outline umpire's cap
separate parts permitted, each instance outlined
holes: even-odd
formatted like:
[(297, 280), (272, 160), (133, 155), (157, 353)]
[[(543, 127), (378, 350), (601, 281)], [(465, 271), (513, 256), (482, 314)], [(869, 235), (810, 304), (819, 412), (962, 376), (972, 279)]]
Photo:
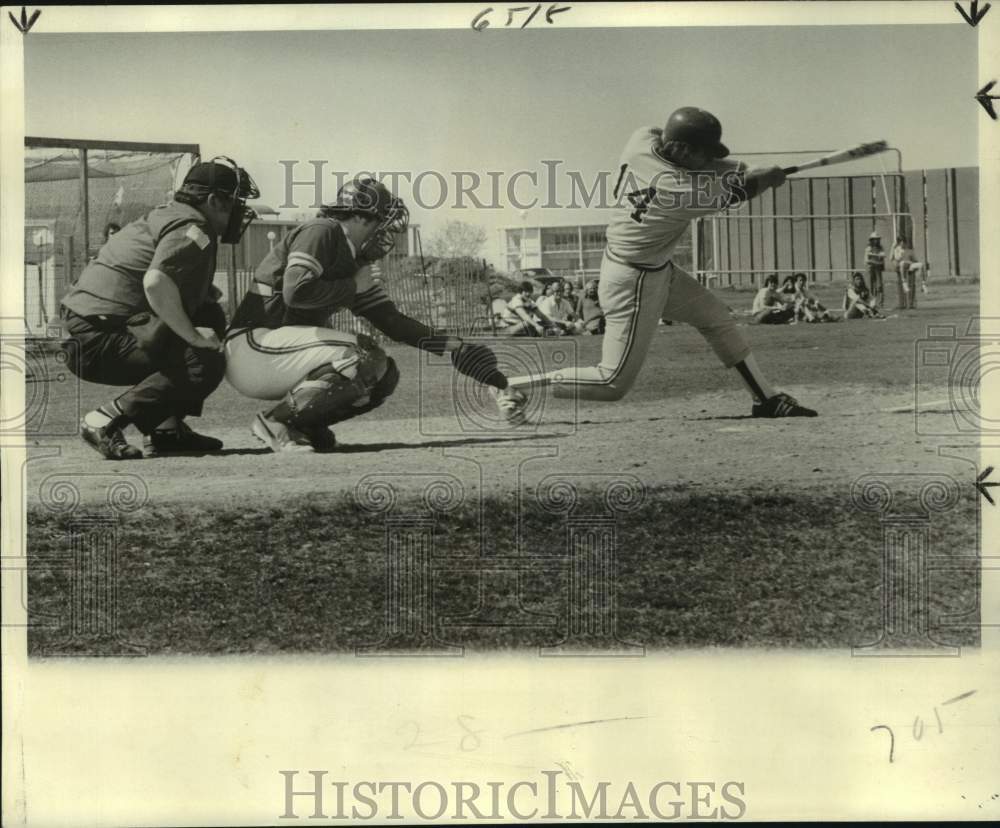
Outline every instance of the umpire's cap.
[(729, 155), (729, 149), (721, 142), (722, 126), (718, 119), (708, 111), (695, 107), (681, 107), (670, 115), (662, 132), (662, 141), (680, 141), (708, 151), (714, 158), (723, 158)]
[(237, 189), (238, 179), (236, 170), (229, 166), (213, 161), (197, 163), (191, 167), (184, 179), (183, 185), (194, 185), (217, 191), (231, 193)]
[(235, 199), (243, 201), (260, 198), (260, 192), (249, 173), (232, 159), (225, 156), (217, 156), (211, 160), (194, 164), (186, 175), (180, 191), (196, 194), (211, 192), (220, 193)]

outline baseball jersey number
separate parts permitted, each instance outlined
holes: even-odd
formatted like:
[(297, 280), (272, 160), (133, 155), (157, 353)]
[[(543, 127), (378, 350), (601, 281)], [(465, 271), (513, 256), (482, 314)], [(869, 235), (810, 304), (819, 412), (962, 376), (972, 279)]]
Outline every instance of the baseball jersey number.
[(649, 205), (656, 193), (655, 188), (650, 187), (632, 192), (626, 194), (626, 197), (635, 209), (630, 213), (630, 218), (637, 223), (641, 223), (643, 215), (649, 209)]
[[(642, 217), (649, 208), (649, 204), (655, 195), (656, 192), (654, 187), (649, 187), (624, 194), (634, 209), (630, 214), (630, 218), (637, 223), (642, 223)], [(620, 168), (619, 176), (613, 191), (613, 195), (616, 200), (619, 196), (619, 194), (627, 168), (628, 164), (622, 164)]]

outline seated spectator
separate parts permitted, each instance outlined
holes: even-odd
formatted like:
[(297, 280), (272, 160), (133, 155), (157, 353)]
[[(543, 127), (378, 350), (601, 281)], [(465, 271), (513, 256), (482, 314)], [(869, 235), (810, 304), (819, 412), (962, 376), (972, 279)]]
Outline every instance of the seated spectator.
[(794, 303), (786, 301), (778, 291), (778, 278), (776, 274), (771, 274), (765, 278), (763, 287), (756, 294), (752, 308), (752, 322), (759, 324), (786, 324), (793, 320), (795, 312)]
[(822, 322), (834, 322), (838, 320), (828, 310), (814, 298), (808, 287), (806, 274), (797, 272), (794, 277), (795, 281), (795, 320), (809, 323)]
[(577, 302), (576, 287), (572, 281), (568, 280), (563, 280), (564, 293), (564, 297), (575, 309)]
[(549, 285), (546, 289), (546, 294), (538, 303), (538, 310), (553, 323), (561, 328), (567, 333), (582, 333), (582, 327), (579, 323), (574, 306), (564, 298), (564, 286), (562, 282), (557, 282)]
[(884, 315), (879, 311), (874, 299), (865, 282), (864, 277), (861, 272), (854, 272), (845, 293), (844, 304), (844, 319), (857, 319), (866, 318), (885, 319)]
[(592, 280), (586, 285), (582, 294), (579, 298), (576, 307), (576, 313), (582, 324), (585, 332), (595, 335), (602, 335), (605, 330), (605, 320), (598, 296), (598, 280)]
[(547, 320), (540, 314), (533, 298), (534, 287), (530, 281), (522, 281), (519, 286), (519, 291), (507, 302), (507, 311), (503, 320), (510, 326), (503, 332), (509, 336), (541, 336), (545, 334)]
[(787, 276), (782, 282), (780, 292), (789, 296), (793, 296), (796, 292), (795, 283), (795, 276)]

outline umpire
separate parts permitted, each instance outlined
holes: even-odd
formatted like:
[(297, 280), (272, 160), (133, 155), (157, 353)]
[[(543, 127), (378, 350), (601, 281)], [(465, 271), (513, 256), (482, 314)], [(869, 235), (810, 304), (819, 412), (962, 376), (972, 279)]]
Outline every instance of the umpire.
[[(171, 202), (157, 207), (111, 236), (62, 301), (62, 315), (68, 336), (62, 347), (80, 356), (68, 361), (80, 378), (90, 382), (129, 387), (123, 394), (85, 415), (80, 430), (85, 442), (111, 461), (180, 453), (199, 453), (222, 449), (220, 440), (195, 433), (182, 421), (185, 416), (200, 416), (204, 400), (216, 389), (225, 374), (225, 361), (220, 341), (227, 323), (213, 283), (218, 243), (236, 244), (255, 215), (245, 202), (260, 195), (251, 177), (232, 160), (221, 156), (193, 166)], [(131, 423), (144, 435), (142, 451), (125, 440), (122, 430)]]

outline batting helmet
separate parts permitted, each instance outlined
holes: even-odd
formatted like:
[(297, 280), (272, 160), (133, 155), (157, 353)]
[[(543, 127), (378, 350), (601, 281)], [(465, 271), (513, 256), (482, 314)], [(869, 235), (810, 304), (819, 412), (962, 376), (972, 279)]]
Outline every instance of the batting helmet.
[(367, 263), (374, 262), (388, 254), (395, 244), (394, 235), (407, 231), (409, 219), (409, 213), (402, 199), (392, 195), (384, 185), (371, 178), (357, 178), (342, 186), (338, 192), (336, 203), (321, 207), (321, 214), (336, 218), (343, 218), (352, 215), (362, 215), (379, 221), (378, 225), (372, 235), (364, 244), (359, 252), (359, 259)]
[(729, 153), (729, 149), (721, 143), (722, 127), (718, 119), (706, 110), (694, 107), (682, 107), (671, 113), (662, 132), (662, 141), (680, 141), (709, 152), (714, 158), (725, 158)]
[(881, 237), (877, 231), (873, 231), (868, 238), (870, 239), (868, 240), (881, 240)]

